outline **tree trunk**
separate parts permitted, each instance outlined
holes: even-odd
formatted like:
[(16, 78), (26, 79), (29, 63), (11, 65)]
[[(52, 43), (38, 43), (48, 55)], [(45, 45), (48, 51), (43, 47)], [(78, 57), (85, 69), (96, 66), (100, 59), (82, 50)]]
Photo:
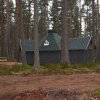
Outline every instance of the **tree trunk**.
[(92, 45), (93, 49), (92, 52), (93, 56), (93, 60), (94, 62), (96, 58), (94, 57), (96, 57), (95, 50), (95, 42), (96, 38), (95, 31), (95, 4), (94, 0), (92, 0)]
[(96, 42), (96, 60), (99, 61), (100, 61), (100, 36), (99, 23), (99, 1), (97, 0), (97, 28), (96, 39), (97, 37)]
[(44, 21), (44, 26), (45, 24), (44, 31), (46, 35), (48, 32), (48, 21), (47, 23), (48, 19), (48, 0), (45, 0), (45, 8)]
[(12, 55), (11, 54), (12, 50), (11, 49), (11, 45), (10, 32), (10, 14), (9, 10), (10, 12), (9, 0), (7, 0), (7, 9), (6, 7), (7, 11), (7, 34), (6, 38), (7, 48), (7, 56), (8, 60), (12, 60)]
[(29, 12), (30, 16), (29, 14), (29, 21), (28, 23), (29, 27), (28, 25), (29, 29), (29, 37), (28, 35), (30, 41), (32, 38), (32, 27), (31, 22), (32, 24), (31, 19), (32, 19), (31, 16), (32, 18), (31, 13), (31, 0), (29, 0)]
[(61, 62), (64, 63), (68, 63), (69, 64), (70, 63), (69, 59), (69, 55), (68, 44), (68, 17), (67, 19), (68, 13), (68, 0), (62, 0), (62, 32), (61, 45), (62, 50), (61, 51)]
[[(18, 52), (18, 54), (19, 54), (19, 50), (20, 48), (19, 47), (20, 44), (22, 45), (23, 44), (24, 38), (26, 37), (24, 36), (24, 32), (23, 32), (23, 11), (22, 11), (22, 0), (16, 0), (16, 13), (17, 13), (17, 16), (16, 16), (16, 23), (17, 23), (17, 35), (18, 35), (18, 38), (17, 38), (17, 52)], [(23, 64), (26, 64), (26, 55), (25, 55), (25, 51), (23, 49), (21, 49), (21, 60)], [(19, 55), (18, 56), (19, 56)]]
[(40, 66), (39, 55), (39, 40), (38, 27), (38, 5), (37, 0), (34, 0), (34, 66), (37, 71)]
[(4, 15), (5, 17), (4, 13), (5, 9), (4, 8), (5, 1), (3, 0), (0, 2), (2, 3), (1, 10), (2, 15), (1, 16), (1, 34), (0, 38), (1, 42), (1, 55), (2, 57), (5, 56), (3, 57), (7, 56), (7, 49), (6, 46), (7, 48), (6, 44), (6, 40), (5, 27), (5, 19)]
[(81, 12), (81, 8), (82, 4), (81, 6), (81, 0), (80, 1), (80, 27), (79, 31), (80, 29), (79, 36), (81, 36), (82, 28), (82, 23)]

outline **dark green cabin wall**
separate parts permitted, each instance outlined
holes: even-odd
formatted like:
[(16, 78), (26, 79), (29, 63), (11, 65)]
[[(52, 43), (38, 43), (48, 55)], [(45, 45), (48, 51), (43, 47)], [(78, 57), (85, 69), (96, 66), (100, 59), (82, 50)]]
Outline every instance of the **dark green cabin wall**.
[[(53, 52), (49, 51), (43, 51), (41, 52), (40, 53), (40, 62), (41, 64), (54, 63), (59, 63), (60, 61), (60, 51), (51, 51)], [(26, 52), (27, 65), (28, 64), (33, 64), (34, 58), (34, 52)]]
[(92, 54), (92, 50), (71, 50), (69, 54), (71, 64), (73, 64), (86, 63), (91, 62), (93, 58)]
[[(87, 63), (92, 61), (93, 57), (92, 59), (93, 55), (92, 57), (92, 51), (90, 50), (70, 50), (69, 53), (70, 60), (71, 64), (83, 63)], [(60, 52), (62, 51), (40, 51), (40, 62), (41, 64), (54, 63), (59, 63), (61, 59), (61, 53)], [(34, 52), (27, 52), (26, 55), (27, 60), (27, 64), (33, 64), (34, 58)]]

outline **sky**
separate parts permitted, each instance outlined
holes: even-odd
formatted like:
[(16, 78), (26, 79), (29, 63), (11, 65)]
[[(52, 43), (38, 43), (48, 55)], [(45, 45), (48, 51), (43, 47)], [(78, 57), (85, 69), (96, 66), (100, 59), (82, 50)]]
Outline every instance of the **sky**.
[(14, 7), (15, 5), (15, 0), (11, 0), (14, 2)]

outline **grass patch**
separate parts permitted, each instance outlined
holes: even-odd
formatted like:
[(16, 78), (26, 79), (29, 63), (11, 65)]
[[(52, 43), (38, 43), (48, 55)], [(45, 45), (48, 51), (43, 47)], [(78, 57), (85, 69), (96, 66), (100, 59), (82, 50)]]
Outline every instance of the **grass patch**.
[(100, 88), (98, 88), (94, 90), (95, 93), (100, 95)]
[[(100, 62), (90, 62), (92, 63), (82, 64), (74, 64), (70, 65), (66, 64), (48, 64), (42, 65), (38, 71), (38, 73), (43, 74), (65, 74), (80, 73), (89, 73), (96, 72), (100, 73)], [(7, 74), (11, 74), (12, 72), (17, 73), (21, 73), (19, 72), (24, 73), (32, 73), (30, 72), (35, 71), (33, 66), (27, 65), (15, 65), (11, 67), (0, 67), (0, 74), (2, 75), (3, 73), (3, 75)]]
[(74, 64), (70, 65), (66, 64), (48, 64), (41, 66), (41, 68), (39, 70), (40, 73), (49, 73), (47, 74), (51, 73), (49, 74), (54, 73), (62, 73), (66, 74), (79, 73), (89, 73), (96, 72), (100, 72), (100, 63), (94, 62), (90, 62), (92, 63), (82, 64)]
[(15, 66), (7, 67), (0, 67), (0, 75), (12, 74), (13, 73), (30, 73), (33, 69), (33, 67), (28, 65), (13, 65)]

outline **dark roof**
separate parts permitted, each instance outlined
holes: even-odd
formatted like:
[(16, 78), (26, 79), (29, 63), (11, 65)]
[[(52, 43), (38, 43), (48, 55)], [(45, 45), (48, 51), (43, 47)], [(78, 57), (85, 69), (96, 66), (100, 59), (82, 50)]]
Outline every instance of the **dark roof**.
[[(50, 33), (48, 34), (41, 40), (40, 45), (40, 50), (43, 51), (54, 51), (61, 50), (61, 37), (56, 33)], [(91, 37), (89, 36), (85, 37), (87, 36), (84, 37), (72, 38), (69, 39), (69, 44), (68, 42), (69, 46), (69, 50), (86, 50), (88, 47), (90, 43), (91, 39)], [(23, 47), (25, 51), (33, 51), (34, 49), (34, 41), (32, 40), (24, 40), (24, 42), (22, 46), (22, 49)]]
[[(61, 50), (61, 38), (58, 34), (54, 33), (49, 33), (49, 34), (45, 36), (41, 42), (40, 49), (40, 50), (45, 51), (60, 50)], [(69, 46), (68, 45), (69, 49), (70, 50), (83, 50), (87, 49), (90, 42), (91, 38), (90, 36), (85, 36), (85, 37), (71, 38), (69, 40), (69, 44), (68, 42)], [(46, 46), (44, 45), (47, 40), (49, 43), (50, 44)]]
[(42, 40), (40, 44), (40, 50), (42, 51), (46, 51), (50, 50), (48, 51), (60, 50), (61, 48), (60, 44), (62, 43), (60, 43), (61, 41), (60, 42), (61, 38), (58, 34), (54, 33), (50, 33), (46, 35)]
[(74, 38), (70, 38), (69, 43), (69, 50), (82, 50), (87, 49), (90, 43), (91, 39), (91, 37), (90, 36), (86, 36), (84, 37)]

